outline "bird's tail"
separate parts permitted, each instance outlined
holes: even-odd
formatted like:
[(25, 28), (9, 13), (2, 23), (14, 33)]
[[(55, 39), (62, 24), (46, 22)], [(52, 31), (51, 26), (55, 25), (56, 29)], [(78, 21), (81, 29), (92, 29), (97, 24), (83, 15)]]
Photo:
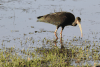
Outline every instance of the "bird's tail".
[(40, 16), (36, 18), (38, 19), (37, 22), (43, 22), (44, 20), (43, 16)]
[(39, 19), (44, 16), (40, 16), (36, 18)]

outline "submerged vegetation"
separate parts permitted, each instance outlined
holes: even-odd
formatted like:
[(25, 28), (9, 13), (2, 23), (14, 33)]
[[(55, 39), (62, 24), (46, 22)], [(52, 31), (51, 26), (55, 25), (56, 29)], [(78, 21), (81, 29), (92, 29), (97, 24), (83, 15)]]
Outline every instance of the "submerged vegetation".
[[(90, 44), (90, 41), (86, 41), (86, 40), (82, 42), (82, 45), (78, 46), (76, 45), (78, 44), (74, 45), (72, 44), (79, 41), (80, 40), (73, 38), (73, 40), (69, 41), (68, 40), (62, 43), (62, 44), (58, 43), (60, 42), (55, 42), (49, 39), (43, 38), (45, 39), (41, 40), (41, 45), (46, 46), (46, 45), (50, 45), (50, 47), (49, 48), (45, 47), (36, 48), (33, 50), (26, 49), (28, 50), (22, 49), (24, 50), (15, 49), (15, 47), (7, 48), (0, 49), (0, 67), (76, 67), (74, 66), (79, 67), (87, 67), (100, 66), (100, 45), (98, 45), (98, 43), (93, 42), (93, 45)], [(55, 43), (61, 45), (62, 46), (60, 47), (55, 46), (54, 47)], [(32, 43), (36, 43), (34, 42), (36, 41), (31, 39)]]

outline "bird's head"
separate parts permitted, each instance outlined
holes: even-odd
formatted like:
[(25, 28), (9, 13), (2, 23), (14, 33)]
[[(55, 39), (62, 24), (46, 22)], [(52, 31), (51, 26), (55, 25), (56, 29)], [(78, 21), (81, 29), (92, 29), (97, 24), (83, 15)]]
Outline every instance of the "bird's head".
[(81, 18), (80, 17), (76, 17), (75, 21), (72, 23), (72, 26), (76, 26), (77, 24), (77, 20), (80, 24), (81, 22)]
[(81, 24), (81, 18), (80, 17), (76, 17), (75, 21), (72, 23), (72, 26), (76, 26), (78, 24), (79, 27), (81, 32), (81, 37), (83, 37)]

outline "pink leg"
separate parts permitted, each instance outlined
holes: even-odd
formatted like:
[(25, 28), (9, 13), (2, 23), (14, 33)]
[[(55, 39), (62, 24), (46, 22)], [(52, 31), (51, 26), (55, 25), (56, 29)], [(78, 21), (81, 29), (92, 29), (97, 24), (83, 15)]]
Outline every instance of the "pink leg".
[(60, 41), (62, 44), (62, 30), (61, 28), (60, 37)]
[(56, 40), (58, 40), (57, 34), (56, 34), (59, 27), (58, 25), (54, 33), (56, 37)]
[(62, 30), (61, 28), (60, 36), (62, 39)]
[(54, 33), (56, 37), (56, 41), (58, 38), (56, 34), (58, 29), (56, 29)]
[(62, 32), (64, 28), (63, 26), (60, 33), (60, 41), (62, 44)]

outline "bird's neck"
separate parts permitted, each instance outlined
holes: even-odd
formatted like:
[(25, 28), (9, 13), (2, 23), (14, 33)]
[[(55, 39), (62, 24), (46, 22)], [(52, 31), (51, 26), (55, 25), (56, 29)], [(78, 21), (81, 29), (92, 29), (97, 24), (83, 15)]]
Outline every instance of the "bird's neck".
[(72, 24), (72, 26), (76, 26), (77, 25), (76, 20), (77, 22), (76, 18), (75, 20)]

